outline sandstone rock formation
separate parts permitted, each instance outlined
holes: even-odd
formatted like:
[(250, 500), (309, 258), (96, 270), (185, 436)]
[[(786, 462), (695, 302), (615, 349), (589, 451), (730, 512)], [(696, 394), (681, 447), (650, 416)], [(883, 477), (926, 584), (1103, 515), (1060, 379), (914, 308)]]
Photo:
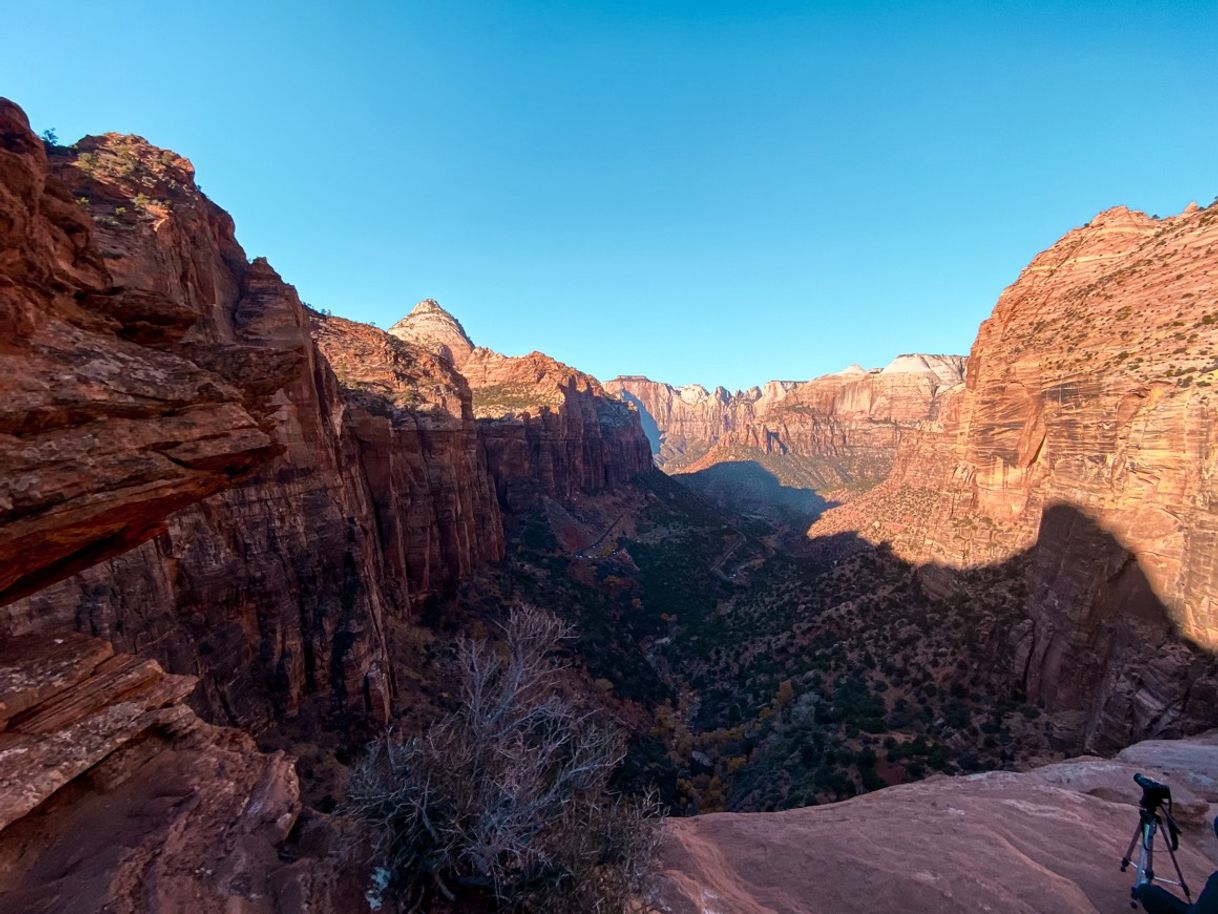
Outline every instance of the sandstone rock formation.
[[(152, 541), (0, 611), (0, 630), (5, 636), (78, 627), (200, 678), (194, 703), (207, 717), (257, 729), (294, 714), (314, 695), (323, 718), (385, 720), (392, 686), (387, 654), (391, 623), (408, 615), (410, 596), (426, 596), (502, 553), (502, 534), (492, 487), (475, 435), (468, 389), (450, 367), (369, 327), (308, 317), (297, 296), (264, 261), (248, 262), (234, 239), (231, 219), (197, 190), (188, 161), (136, 138), (107, 134), (46, 154), (10, 106), (10, 140), (25, 164), (5, 186), (43, 188), (73, 220), (79, 262), (106, 266), (86, 287), (55, 278), (69, 260), (45, 244), (5, 263), (13, 309), (62, 298), (74, 304), (73, 321), (109, 332), (78, 340), (58, 358), (74, 358), (72, 384), (49, 358), (54, 383), (38, 381), (26, 349), (14, 350), (8, 379), (30, 391), (29, 402), (13, 397), (10, 427), (21, 435), (3, 455), (29, 461), (5, 477), (22, 486), (5, 529), (5, 544), (31, 562), (57, 558), (34, 543), (73, 547), (70, 571), (164, 530)], [(198, 505), (165, 517), (272, 460), (260, 473)], [(352, 383), (345, 388), (311, 338), (314, 331)], [(357, 372), (343, 355), (345, 344), (359, 353)], [(35, 332), (30, 346), (54, 354)], [(46, 227), (28, 236), (58, 238)]]
[[(285, 866), (281, 855), (301, 808), (291, 760), (258, 752), (248, 735), (203, 723), (183, 702), (187, 697), (209, 717), (260, 729), (316, 705), (320, 721), (385, 721), (391, 711), (393, 630), (410, 612), (409, 600), (444, 588), (503, 551), (498, 505), (474, 422), (469, 388), (450, 364), (367, 326), (309, 313), (265, 261), (248, 262), (234, 240), (231, 220), (197, 190), (188, 161), (134, 137), (108, 135), (49, 150), (33, 136), (19, 108), (0, 102), (0, 187), (7, 244), (0, 260), (0, 318), (5, 326), (3, 547), (5, 601), (81, 568), (80, 574), (5, 606), (0, 618), (0, 907), (38, 911), (347, 910), (362, 893), (362, 872), (329, 870), (318, 859), (334, 850), (334, 827), (313, 813), (292, 832), (309, 862)], [(167, 675), (156, 661), (193, 675)]]
[[(81, 261), (106, 268), (89, 282), (108, 290), (110, 336), (89, 342), (101, 383), (79, 368), (80, 385), (43, 383), (43, 396), (64, 402), (58, 418), (32, 404), (11, 419), (21, 443), (5, 450), (30, 465), (13, 506), (36, 539), (12, 539), (12, 550), (57, 539), (76, 550), (54, 567), (57, 577), (144, 539), (144, 544), (0, 611), (0, 635), (78, 628), (200, 679), (192, 703), (205, 717), (258, 731), (301, 714), (342, 727), (387, 720), (394, 690), (394, 632), (427, 597), (447, 591), (481, 565), (503, 555), (504, 534), (498, 497), (519, 508), (542, 494), (562, 498), (603, 490), (650, 466), (636, 415), (586, 376), (539, 355), (519, 361), (483, 354), (476, 375), (492, 385), (497, 371), (544, 407), (476, 424), (469, 386), (455, 366), (471, 355), (461, 325), (430, 301), (399, 324), (399, 334), (425, 342), (430, 350), (361, 324), (310, 312), (265, 261), (246, 262), (228, 216), (197, 190), (189, 161), (137, 138), (110, 134), (46, 153), (21, 119), (11, 144), (23, 150), (24, 175), (36, 174), (72, 219)], [(119, 352), (169, 363), (153, 372), (130, 362), (130, 379), (172, 399), (152, 402), (147, 445), (116, 423), (97, 427), (95, 457), (117, 481), (103, 485), (69, 474), (89, 440), (69, 427), (88, 415), (65, 399), (78, 393), (101, 402)], [(51, 277), (56, 263), (47, 243), (13, 263), (14, 284), (36, 267)], [(66, 285), (58, 294), (76, 308), (74, 320), (100, 322), (84, 293)], [(81, 498), (84, 525), (78, 541), (71, 539), (70, 485), (93, 488)], [(243, 476), (242, 483), (165, 519), (167, 514)], [(62, 454), (63, 469), (48, 473), (45, 453)], [(111, 409), (132, 422), (137, 410), (122, 400)], [(141, 521), (140, 503), (156, 496), (154, 517)], [(12, 300), (33, 315), (32, 299), (23, 291)], [(58, 528), (37, 523), (53, 504)], [(24, 383), (24, 360), (9, 375)]]
[(472, 389), (475, 415), (500, 497), (509, 509), (522, 510), (543, 495), (563, 500), (608, 491), (623, 485), (651, 468), (651, 452), (640, 426), (637, 412), (612, 396), (593, 378), (538, 352), (519, 357), (507, 357), (480, 347), (466, 360), (463, 371)]
[[(0, 100), (0, 400), (0, 604), (148, 539), (159, 531), (166, 515), (225, 487), (267, 461), (276, 450), (268, 431), (269, 395), (301, 359), (301, 351), (268, 341), (262, 325), (263, 301), (255, 270), (225, 273), (221, 288), (215, 263), (181, 262), (161, 271), (172, 283), (130, 273), (123, 259), (95, 243), (97, 232), (83, 196), (93, 188), (68, 188), (49, 174), (46, 151), (15, 104)], [(147, 231), (157, 216), (141, 211), (116, 219), (114, 233)], [(212, 224), (216, 259), (230, 253), (231, 222)], [(189, 164), (174, 157), (158, 173), (187, 180)]]
[(182, 701), (193, 689), (194, 678), (168, 675), (153, 661), (116, 653), (108, 642), (69, 632), (57, 637), (34, 635), (10, 639), (0, 647), (0, 910), (49, 914), (130, 914), (175, 910), (253, 912), (292, 909), (301, 898), (335, 909), (359, 898), (361, 873), (346, 874), (320, 860), (285, 866), (278, 851), (302, 814), (293, 762), (281, 753), (260, 754), (247, 734), (204, 724)]
[[(714, 814), (667, 821), (663, 855), (664, 872), (656, 908), (669, 914), (923, 914), (987, 911), (1098, 914), (1127, 909), (1132, 878), (1117, 868), (1138, 820), (1136, 804), (1141, 793), (1131, 779), (1137, 770), (1166, 780), (1173, 788), (1177, 815), (1184, 829), (1178, 858), (1195, 895), (1218, 864), (1218, 846), (1210, 825), (1218, 796), (1218, 732), (1183, 742), (1138, 744), (1114, 761), (1082, 758), (1023, 773), (994, 772), (958, 778), (940, 778), (878, 791), (840, 803), (774, 813)], [(1173, 876), (1161, 844), (1155, 860), (1159, 876)]]
[(881, 370), (868, 372), (857, 366), (805, 382), (776, 381), (731, 395), (721, 387), (710, 392), (698, 385), (676, 388), (636, 376), (616, 377), (605, 387), (638, 406), (646, 422), (654, 422), (659, 441), (657, 463), (668, 472), (696, 472), (719, 463), (771, 456), (790, 459), (789, 481), (815, 488), (865, 487), (885, 477), (903, 430), (935, 415), (940, 394), (963, 381), (963, 358), (955, 356), (902, 355)]
[(1000, 298), (992, 316), (982, 326), (969, 358), (966, 386), (943, 397), (937, 415), (903, 439), (889, 478), (859, 499), (825, 514), (809, 531), (813, 537), (849, 531), (890, 544), (907, 561), (940, 566), (927, 580), (946, 587), (952, 568), (998, 563), (1031, 549), (1029, 622), (1020, 633), (1019, 671), (1030, 695), (1054, 710), (1078, 714), (1078, 745), (1110, 750), (1145, 735), (1176, 735), (1218, 722), (1218, 680), (1212, 654), (1218, 644), (1217, 514), (1214, 493), (1218, 358), (1218, 207), (1191, 208), (1178, 216), (1159, 220), (1121, 207), (1104, 212), (1036, 257)]
[(359, 462), (373, 499), (386, 580), (407, 580), (415, 598), (448, 589), (480, 566), (503, 555), (503, 530), (498, 501), (475, 424), (472, 397), (468, 384), (449, 362), (365, 324), (313, 314), (314, 340), (341, 383), (346, 403), (344, 421), (357, 441)]
[(411, 312), (389, 328), (388, 333), (432, 353), (460, 369), (475, 348), (459, 321), (432, 299), (425, 299), (417, 304)]

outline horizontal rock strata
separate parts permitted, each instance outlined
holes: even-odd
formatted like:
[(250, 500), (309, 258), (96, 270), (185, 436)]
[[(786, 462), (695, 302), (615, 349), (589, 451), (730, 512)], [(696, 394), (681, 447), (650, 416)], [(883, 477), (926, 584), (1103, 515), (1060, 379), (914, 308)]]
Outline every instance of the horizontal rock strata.
[(1159, 220), (1124, 208), (1109, 210), (1039, 254), (1000, 298), (992, 316), (983, 324), (969, 358), (966, 387), (946, 395), (935, 418), (904, 438), (887, 481), (817, 521), (811, 536), (857, 533), (874, 542), (887, 542), (909, 562), (939, 566), (928, 578), (941, 587), (951, 568), (999, 563), (1031, 549), (1029, 618), (1018, 654), (1029, 694), (1057, 710), (1080, 712), (1079, 744), (1111, 749), (1143, 736), (1175, 735), (1216, 723), (1213, 652), (1218, 646), (1217, 514), (1213, 495), (1218, 433), (1218, 207), (1191, 208), (1179, 216)]

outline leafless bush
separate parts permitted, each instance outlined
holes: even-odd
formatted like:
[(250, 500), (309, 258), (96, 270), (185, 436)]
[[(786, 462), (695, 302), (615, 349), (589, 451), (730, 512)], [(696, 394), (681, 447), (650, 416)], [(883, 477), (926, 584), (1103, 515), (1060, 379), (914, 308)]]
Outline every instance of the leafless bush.
[(437, 899), (513, 911), (606, 914), (628, 911), (643, 891), (657, 841), (658, 804), (654, 799), (632, 800), (611, 795), (607, 782), (625, 752), (622, 738), (562, 694), (558, 686), (562, 668), (554, 653), (569, 632), (555, 617), (529, 606), (513, 612), (501, 642), (462, 640), (456, 653), (461, 689), (458, 707), (435, 723), (426, 735), (404, 741), (386, 740), (373, 743), (366, 758), (353, 770), (347, 792), (347, 811), (368, 825), (376, 849), (384, 894), (404, 909), (425, 910)]

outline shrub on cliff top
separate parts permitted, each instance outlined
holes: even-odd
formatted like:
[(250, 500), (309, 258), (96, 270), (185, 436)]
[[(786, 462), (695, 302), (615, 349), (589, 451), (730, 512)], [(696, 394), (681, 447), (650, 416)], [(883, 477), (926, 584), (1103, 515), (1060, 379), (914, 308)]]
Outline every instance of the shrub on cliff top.
[(610, 794), (607, 782), (624, 755), (623, 739), (558, 691), (562, 668), (554, 653), (569, 631), (551, 615), (526, 606), (513, 612), (501, 643), (463, 639), (456, 654), (461, 696), (457, 707), (416, 739), (374, 741), (366, 758), (353, 769), (347, 792), (347, 812), (368, 826), (380, 877), (373, 889), (380, 901), (395, 900), (403, 910), (424, 910), (441, 901), (458, 909), (611, 914), (628, 911), (644, 890), (657, 838), (657, 805), (652, 799), (632, 800)]

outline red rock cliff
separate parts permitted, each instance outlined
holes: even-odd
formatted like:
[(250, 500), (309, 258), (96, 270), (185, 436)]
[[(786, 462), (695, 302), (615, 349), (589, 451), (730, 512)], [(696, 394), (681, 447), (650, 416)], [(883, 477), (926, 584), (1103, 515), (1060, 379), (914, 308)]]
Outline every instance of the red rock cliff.
[[(268, 432), (268, 396), (302, 360), (302, 349), (268, 342), (261, 331), (259, 289), (246, 266), (225, 272), (224, 309), (214, 308), (210, 294), (189, 294), (183, 285), (193, 281), (189, 264), (176, 264), (174, 285), (134, 275), (96, 243), (98, 236), (87, 200), (51, 176), (43, 143), (32, 134), (22, 111), (0, 98), (0, 404), (0, 604), (146, 540), (162, 528), (165, 515), (226, 486), (268, 460), (276, 449)], [(215, 225), (221, 243), (231, 239), (231, 225)], [(179, 164), (165, 169), (185, 178)], [(195, 330), (206, 314), (207, 332)]]
[[(63, 205), (92, 238), (93, 259), (109, 271), (103, 285), (128, 290), (118, 298), (145, 308), (128, 322), (138, 327), (165, 322), (149, 303), (173, 302), (174, 334), (162, 346), (204, 378), (204, 392), (234, 415), (207, 418), (206, 431), (222, 443), (227, 436), (256, 454), (277, 444), (282, 453), (245, 482), (173, 515), (156, 538), (0, 612), (0, 633), (11, 635), (67, 626), (85, 630), (200, 679), (193, 702), (207, 718), (258, 729), (307, 709), (315, 716), (343, 721), (385, 720), (392, 691), (391, 647), (394, 624), (409, 614), (411, 598), (435, 592), (502, 551), (502, 532), (471, 416), (468, 390), (450, 367), (419, 355), (380, 331), (336, 320), (311, 322), (295, 293), (264, 261), (248, 262), (234, 238), (231, 219), (198, 190), (188, 161), (133, 136), (90, 137), (51, 156), (50, 170), (64, 187)], [(347, 348), (368, 359), (345, 385), (325, 356), (342, 364)], [(237, 459), (206, 464), (218, 478), (211, 491), (242, 471), (241, 447)], [(96, 436), (129, 461), (129, 443), (121, 430)], [(196, 445), (171, 465), (199, 463), (208, 453)], [(96, 349), (107, 360), (116, 348), (108, 343)], [(263, 429), (247, 413), (257, 406)], [(202, 410), (181, 410), (203, 422)], [(327, 355), (311, 339), (315, 329)]]
[(652, 469), (651, 450), (640, 426), (637, 412), (605, 391), (596, 379), (538, 352), (510, 358), (480, 347), (471, 354), (462, 369), (473, 391), (475, 414), (499, 495), (508, 510), (524, 510), (542, 494), (562, 500), (609, 491)]
[(1216, 722), (1214, 649), (1218, 648), (1218, 517), (1214, 495), (1218, 359), (1218, 208), (1194, 209), (1161, 221), (1120, 207), (1106, 212), (1038, 255), (1002, 297), (978, 335), (970, 356), (966, 388), (952, 395), (936, 420), (905, 439), (890, 478), (857, 501), (827, 513), (810, 531), (814, 535), (856, 530), (873, 541), (890, 541), (901, 557), (951, 568), (1002, 561), (1031, 549), (1029, 618), (1018, 655), (1029, 692), (1055, 709), (1079, 713), (1080, 743), (1107, 749), (1142, 736), (1185, 731)]
[[(0, 422), (0, 543), (4, 601), (98, 561), (122, 562), (141, 553), (125, 551), (165, 528), (167, 515), (242, 480), (276, 456), (281, 392), (308, 357), (307, 338), (277, 335), (274, 313), (286, 289), (266, 266), (232, 257), (231, 225), (211, 220), (214, 259), (198, 249), (155, 276), (132, 270), (123, 250), (105, 243), (105, 229), (146, 231), (148, 226), (123, 222), (127, 208), (97, 217), (93, 199), (60, 182), (19, 109), (0, 98)], [(0, 909), (50, 914), (227, 911), (346, 909), (360, 897), (362, 874), (332, 867), (321, 857), (286, 865), (279, 852), (291, 832), (309, 833), (323, 852), (338, 832), (315, 814), (302, 821), (296, 774), (289, 757), (259, 753), (249, 735), (205, 724), (182, 702), (196, 688), (194, 676), (167, 674), (155, 660), (116, 652), (110, 642), (70, 631), (78, 621), (55, 601), (32, 603), (39, 595), (0, 609)], [(160, 175), (147, 175), (147, 190), (170, 195), (189, 173), (189, 164), (170, 154), (158, 154)], [(133, 605), (115, 627), (128, 640), (148, 646), (141, 623), (164, 608)], [(172, 201), (139, 197), (152, 231), (175, 229), (161, 220)], [(122, 158), (123, 177), (135, 176), (146, 149), (129, 142)], [(191, 200), (177, 198), (186, 220), (208, 214), (190, 211)], [(175, 252), (141, 250), (150, 261)], [(101, 142), (83, 148), (101, 155)]]
[(676, 388), (640, 377), (616, 377), (605, 387), (636, 405), (656, 426), (660, 441), (656, 462), (667, 471), (693, 472), (724, 461), (745, 459), (754, 454), (797, 458), (812, 475), (809, 481), (820, 487), (869, 484), (885, 477), (903, 431), (936, 414), (939, 395), (962, 381), (964, 360), (958, 356), (901, 356), (881, 370), (869, 372), (857, 367), (804, 382), (773, 381), (762, 387), (731, 394), (719, 387), (712, 393), (697, 385)]
[(607, 392), (598, 380), (539, 352), (519, 357), (504, 356), (484, 347), (474, 348), (459, 322), (432, 300), (425, 300), (389, 330), (395, 336), (430, 351), (440, 360), (457, 365), (471, 388), (478, 432), (501, 502), (508, 512), (528, 510), (542, 495), (562, 500), (604, 492), (629, 483), (635, 476), (652, 468), (650, 448), (640, 425), (638, 412)]

